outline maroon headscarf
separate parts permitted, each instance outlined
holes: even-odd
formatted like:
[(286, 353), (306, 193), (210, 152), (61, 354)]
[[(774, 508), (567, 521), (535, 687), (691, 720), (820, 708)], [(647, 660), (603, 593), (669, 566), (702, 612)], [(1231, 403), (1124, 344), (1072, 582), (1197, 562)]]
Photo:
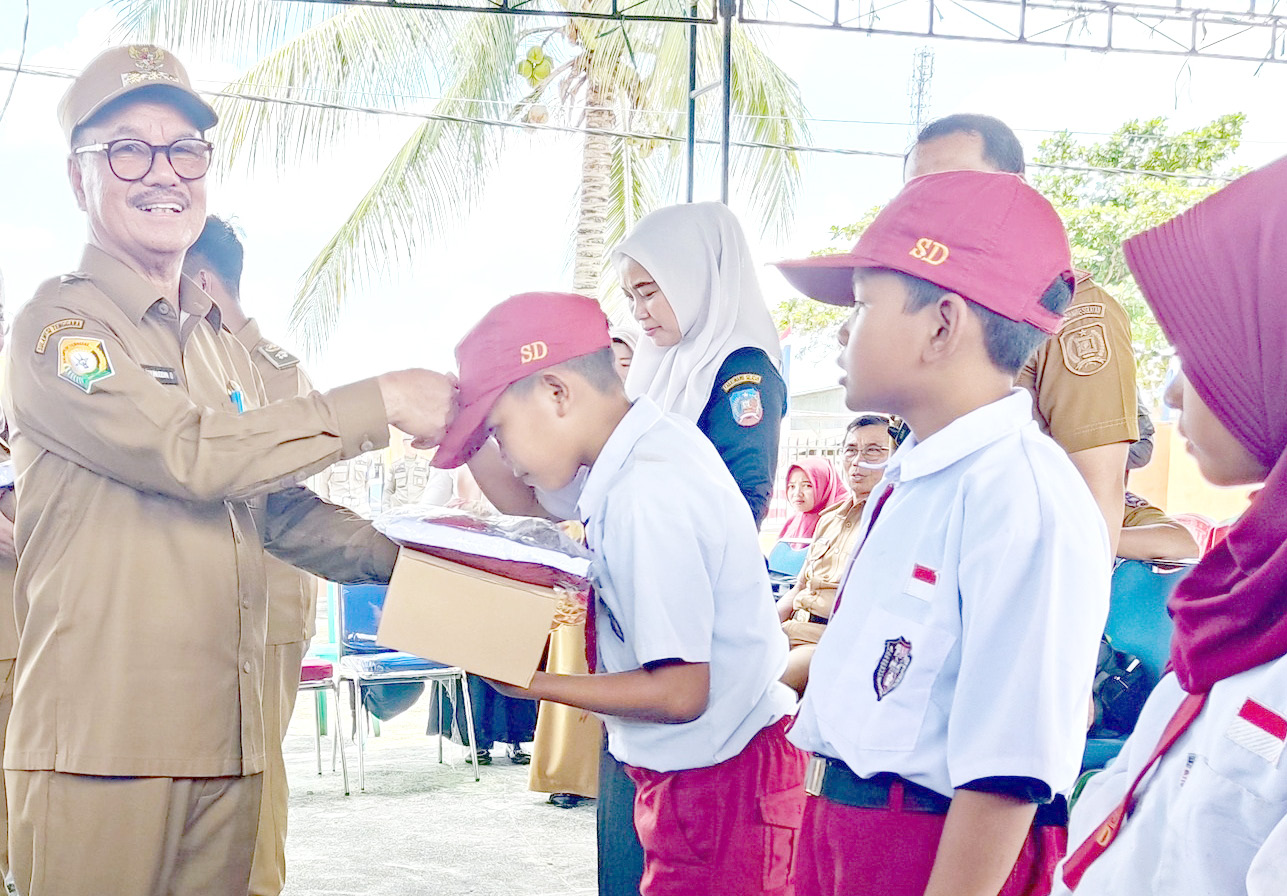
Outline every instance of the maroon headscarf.
[(815, 532), (821, 512), (830, 505), (846, 496), (846, 490), (834, 465), (824, 458), (809, 457), (792, 464), (787, 470), (787, 483), (795, 469), (800, 469), (813, 484), (815, 497), (814, 505), (808, 510), (789, 517), (778, 538), (811, 539)]
[(1186, 692), (1202, 693), (1221, 680), (1287, 654), (1287, 398), (1287, 161), (1287, 157), (1237, 180), (1171, 221), (1128, 240), (1124, 247), (1127, 262), (1167, 337), (1177, 349), (1191, 386), (1227, 428), (1271, 473), (1247, 510), (1217, 547), (1179, 584), (1168, 605), (1175, 623), (1170, 662)]

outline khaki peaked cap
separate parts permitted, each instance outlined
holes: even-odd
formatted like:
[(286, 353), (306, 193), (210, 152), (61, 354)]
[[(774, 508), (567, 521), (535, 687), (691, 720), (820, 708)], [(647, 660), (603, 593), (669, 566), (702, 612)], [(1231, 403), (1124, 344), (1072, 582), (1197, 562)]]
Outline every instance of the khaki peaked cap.
[(163, 95), (189, 115), (193, 124), (203, 131), (217, 123), (218, 118), (212, 107), (196, 93), (182, 64), (170, 51), (151, 45), (127, 45), (109, 49), (94, 58), (70, 86), (58, 104), (57, 112), (60, 124), (69, 142), (74, 129), (87, 122), (111, 103), (137, 91)]

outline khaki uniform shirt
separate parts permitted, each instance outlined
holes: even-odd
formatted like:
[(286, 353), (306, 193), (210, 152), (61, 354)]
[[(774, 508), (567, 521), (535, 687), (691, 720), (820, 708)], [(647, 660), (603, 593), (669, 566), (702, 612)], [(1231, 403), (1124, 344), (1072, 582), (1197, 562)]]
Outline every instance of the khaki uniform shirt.
[(378, 384), (372, 380), (263, 407), (262, 386), (235, 340), (222, 338), (218, 309), (193, 282), (184, 278), (177, 308), (125, 265), (96, 248), (87, 247), (79, 272), (46, 282), (16, 318), (9, 347), (6, 407), (18, 477), (16, 613), (20, 632), (15, 695), (5, 758), (5, 768), (114, 776), (202, 777), (253, 774), (264, 768), (264, 737), (261, 700), (265, 639), (264, 544), (291, 562), (340, 581), (381, 581), (388, 577), (395, 555), (393, 544), (293, 483), (335, 461), (387, 443), (388, 429)]
[[(18, 644), (18, 635), (14, 612), (13, 593), (16, 570), (16, 562), (12, 559), (0, 556), (0, 661), (16, 659)], [(11, 520), (15, 515), (15, 495), (12, 488), (0, 489), (0, 513)], [(7, 442), (7, 428), (0, 424), (0, 428), (4, 429), (3, 438), (0, 442), (0, 462), (8, 461), (11, 455), (5, 446)]]
[(813, 615), (829, 618), (834, 608), (839, 583), (849, 559), (856, 546), (860, 520), (866, 499), (856, 502), (852, 496), (824, 511), (820, 518), (794, 593), (793, 606), (796, 610), (802, 609)]
[(1176, 522), (1160, 508), (1152, 504), (1142, 497), (1126, 491), (1124, 513), (1123, 528), (1127, 528)]
[(1134, 355), (1128, 317), (1119, 302), (1092, 281), (1088, 273), (1078, 271), (1076, 289), (1059, 332), (1038, 350), (1019, 374), (1018, 383), (1033, 395), (1034, 415), (1043, 430), (1070, 453), (1119, 442), (1133, 442), (1139, 438)]
[[(268, 589), (267, 644), (274, 645), (308, 641), (316, 632), (318, 582), (315, 577), (269, 555), (265, 559)], [(311, 381), (299, 363), (299, 359), (263, 337), (256, 321), (251, 318), (242, 328), (233, 334), (247, 352), (263, 383), (267, 399), (272, 402), (308, 395), (315, 391)]]

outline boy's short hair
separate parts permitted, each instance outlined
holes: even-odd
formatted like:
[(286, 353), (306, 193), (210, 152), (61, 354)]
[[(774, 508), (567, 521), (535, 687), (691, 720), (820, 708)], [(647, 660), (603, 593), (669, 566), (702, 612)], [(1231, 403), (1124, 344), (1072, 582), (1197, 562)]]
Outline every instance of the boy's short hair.
[(624, 392), (624, 386), (616, 368), (616, 359), (612, 347), (569, 359), (532, 374), (512, 384), (503, 394), (513, 394), (524, 397), (532, 392), (539, 378), (545, 374), (560, 371), (568, 371), (580, 377), (601, 394), (610, 395)]
[[(1018, 373), (1032, 354), (1049, 338), (1049, 334), (1031, 324), (1013, 320), (988, 309), (963, 296), (968, 306), (981, 323), (988, 357), (995, 366), (1008, 373)], [(952, 291), (929, 281), (898, 271), (881, 271), (894, 275), (903, 283), (905, 290), (904, 310), (908, 313), (916, 313)], [(1040, 299), (1041, 306), (1054, 313), (1061, 314), (1071, 300), (1073, 290), (1065, 278), (1059, 276), (1047, 288)]]
[(244, 247), (233, 225), (218, 216), (210, 215), (206, 220), (203, 230), (194, 244), (188, 249), (184, 265), (184, 272), (190, 275), (201, 267), (208, 267), (217, 275), (231, 295), (238, 296), (244, 263)]
[(1025, 164), (1023, 147), (1012, 129), (999, 119), (988, 115), (965, 113), (958, 113), (941, 118), (927, 124), (917, 135), (916, 141), (918, 145), (942, 137), (958, 133), (976, 134), (982, 139), (984, 159), (993, 165), (997, 170), (1021, 175), (1025, 173)]

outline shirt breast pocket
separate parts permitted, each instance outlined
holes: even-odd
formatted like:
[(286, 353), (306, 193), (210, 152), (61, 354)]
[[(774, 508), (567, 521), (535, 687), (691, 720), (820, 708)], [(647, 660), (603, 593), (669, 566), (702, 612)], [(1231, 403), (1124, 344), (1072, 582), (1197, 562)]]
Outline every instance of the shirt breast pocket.
[(912, 751), (915, 747), (929, 707), (934, 686), (956, 641), (954, 633), (876, 607), (866, 621), (856, 656), (870, 668), (869, 688), (862, 703), (867, 713), (861, 728), (860, 748), (866, 750), (900, 752)]

